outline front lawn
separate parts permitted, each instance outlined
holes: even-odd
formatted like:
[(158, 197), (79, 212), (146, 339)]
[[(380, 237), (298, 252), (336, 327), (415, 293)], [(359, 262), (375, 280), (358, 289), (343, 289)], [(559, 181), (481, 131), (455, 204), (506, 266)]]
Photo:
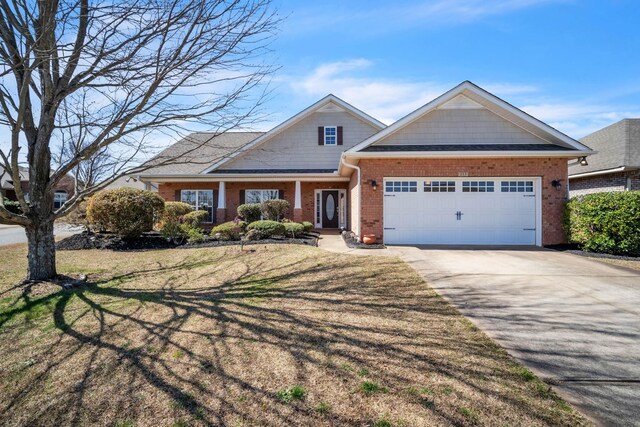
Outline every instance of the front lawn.
[(96, 425), (117, 426), (251, 425), (420, 426), (447, 425), (582, 425), (588, 422), (444, 301), (405, 264), (394, 258), (337, 255), (306, 246), (261, 245), (248, 248), (233, 247), (135, 252), (82, 251), (58, 252), (59, 273), (89, 273), (89, 283), (83, 288), (65, 291), (52, 284), (38, 284), (25, 289), (13, 287), (25, 270), (24, 246), (0, 247), (0, 420), (9, 425)]

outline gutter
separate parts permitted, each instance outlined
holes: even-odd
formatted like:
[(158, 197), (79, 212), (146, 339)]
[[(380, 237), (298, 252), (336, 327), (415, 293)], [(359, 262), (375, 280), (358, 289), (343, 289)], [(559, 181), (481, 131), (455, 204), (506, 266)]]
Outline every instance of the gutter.
[(621, 166), (623, 167), (608, 169), (598, 171), (581, 173), (570, 175), (568, 177), (569, 179), (574, 178), (580, 178), (594, 176), (603, 175), (607, 174), (627, 171), (631, 171), (639, 169), (638, 167)]
[(346, 163), (344, 153), (342, 154), (340, 159), (340, 163), (346, 167), (354, 169), (357, 171), (358, 198), (357, 221), (357, 229), (358, 227), (357, 234), (358, 240), (360, 239), (361, 227), (361, 171), (360, 167), (352, 164)]
[(526, 151), (485, 151), (481, 152), (457, 151), (425, 152), (412, 152), (408, 151), (402, 152), (371, 152), (343, 153), (344, 157), (357, 159), (362, 158), (498, 158), (521, 157), (530, 157), (539, 158), (558, 157), (577, 158), (597, 153), (594, 151), (570, 151), (542, 151), (538, 152)]

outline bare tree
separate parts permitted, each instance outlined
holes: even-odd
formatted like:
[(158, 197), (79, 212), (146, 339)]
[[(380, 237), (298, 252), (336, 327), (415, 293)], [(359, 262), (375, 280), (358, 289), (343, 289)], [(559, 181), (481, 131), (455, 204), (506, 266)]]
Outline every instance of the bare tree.
[[(15, 189), (23, 214), (10, 213), (0, 202), (0, 222), (24, 226), (28, 240), (28, 280), (44, 280), (56, 275), (53, 221), (64, 215), (86, 197), (124, 175), (142, 171), (142, 167), (130, 168), (145, 153), (157, 135), (181, 133), (196, 125), (221, 132), (244, 125), (265, 97), (262, 82), (274, 69), (264, 58), (279, 19), (267, 0), (0, 0), (0, 122), (10, 134), (10, 150), (0, 152), (0, 169), (19, 181), (19, 161), (26, 157), (29, 170), (29, 193), (27, 198), (18, 184)], [(57, 210), (53, 208), (54, 188), (61, 179), (71, 173), (79, 176), (76, 194)], [(171, 162), (176, 159), (161, 159), (152, 165)]]

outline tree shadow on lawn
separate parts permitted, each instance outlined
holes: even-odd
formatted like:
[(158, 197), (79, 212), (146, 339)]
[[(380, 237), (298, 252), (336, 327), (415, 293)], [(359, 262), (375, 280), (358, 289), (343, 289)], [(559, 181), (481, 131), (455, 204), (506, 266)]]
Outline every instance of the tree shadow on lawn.
[[(258, 254), (224, 250), (215, 255), (189, 257), (179, 263), (93, 280), (86, 287), (23, 300), (22, 304), (0, 314), (0, 329), (4, 323), (9, 337), (20, 341), (30, 334), (13, 323), (16, 317), (42, 306), (52, 306), (53, 334), (33, 333), (36, 344), (19, 343), (17, 355), (37, 354), (35, 363), (12, 372), (13, 387), (6, 386), (0, 412), (19, 425), (110, 423), (130, 421), (143, 425), (183, 421), (203, 425), (253, 424), (274, 425), (368, 425), (387, 417), (414, 425), (444, 424), (461, 425), (496, 420), (552, 425), (577, 419), (559, 404), (554, 394), (524, 381), (514, 371), (515, 363), (396, 259), (377, 258), (373, 266), (370, 259), (332, 255), (307, 247), (283, 257), (258, 248)], [(307, 394), (305, 400), (283, 404), (277, 392), (296, 384), (303, 386)], [(358, 390), (363, 381), (380, 385), (379, 391), (370, 395)], [(332, 409), (325, 415), (313, 409), (323, 401)]]

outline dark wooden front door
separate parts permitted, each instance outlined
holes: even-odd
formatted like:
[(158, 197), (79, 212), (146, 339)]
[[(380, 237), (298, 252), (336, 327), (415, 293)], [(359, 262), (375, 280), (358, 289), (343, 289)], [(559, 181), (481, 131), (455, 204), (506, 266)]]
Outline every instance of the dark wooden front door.
[(328, 191), (322, 191), (322, 228), (339, 228), (339, 192), (334, 190)]

